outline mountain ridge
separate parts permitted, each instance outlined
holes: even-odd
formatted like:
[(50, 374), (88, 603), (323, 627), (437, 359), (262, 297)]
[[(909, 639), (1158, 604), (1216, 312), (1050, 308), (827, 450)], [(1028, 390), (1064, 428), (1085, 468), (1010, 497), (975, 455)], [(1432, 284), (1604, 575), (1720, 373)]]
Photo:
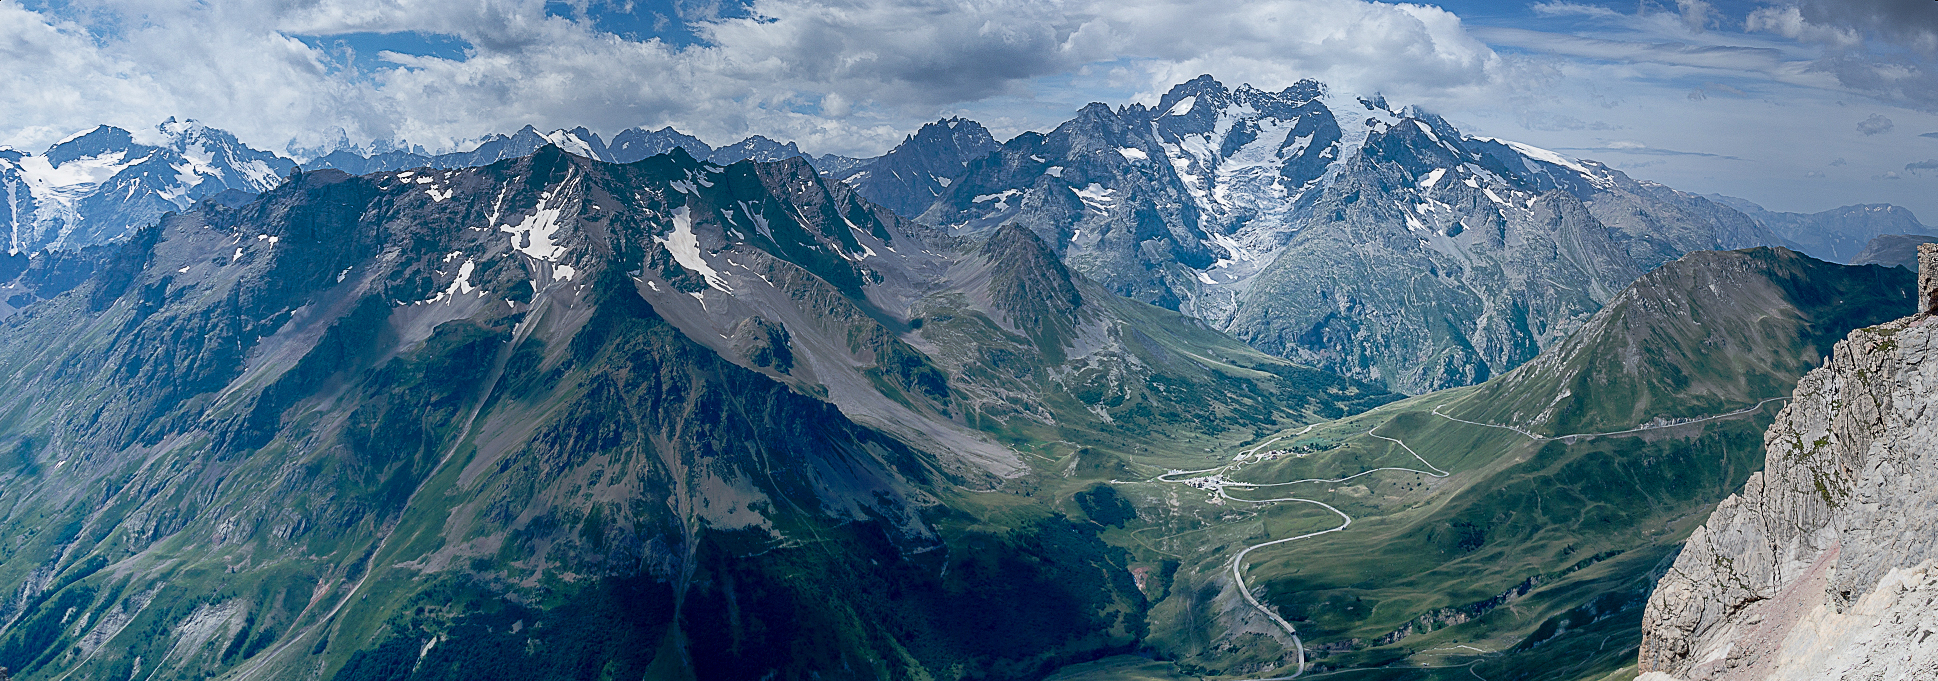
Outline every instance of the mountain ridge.
[(52, 516), (75, 531), (36, 532), (0, 565), (1, 663), (26, 676), (123, 676), (135, 669), (250, 678), (382, 678), (399, 668), (487, 677), (579, 660), (630, 673), (671, 667), (709, 678), (886, 664), (882, 676), (915, 677), (950, 669), (997, 677), (1038, 676), (1069, 663), (1135, 649), (1151, 597), (1124, 567), (1132, 560), (1088, 521), (1029, 499), (1074, 474), (1083, 485), (1128, 470), (1122, 456), (1226, 442), (1254, 431), (1362, 411), (1393, 398), (1375, 388), (1267, 356), (1169, 312), (1103, 294), (1073, 273), (1044, 282), (1079, 301), (1067, 340), (1050, 348), (994, 320), (1020, 309), (989, 270), (1053, 262), (1040, 245), (969, 242), (903, 220), (797, 159), (713, 166), (680, 150), (619, 166), (572, 155), (549, 143), (534, 155), (470, 168), (365, 174), (307, 169), (240, 207), (207, 201), (136, 232), (70, 290), (49, 293), (0, 322), (0, 375), (10, 407), (0, 431), (20, 466), (0, 471), (0, 487), (27, 490), (0, 526), (40, 527)]

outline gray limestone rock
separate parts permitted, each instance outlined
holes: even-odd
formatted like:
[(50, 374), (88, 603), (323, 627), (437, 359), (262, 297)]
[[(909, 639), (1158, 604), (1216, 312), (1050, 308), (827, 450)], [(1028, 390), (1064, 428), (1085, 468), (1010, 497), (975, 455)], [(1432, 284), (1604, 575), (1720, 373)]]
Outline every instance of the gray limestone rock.
[[(1938, 317), (1925, 313), (1852, 332), (1824, 365), (1805, 376), (1765, 437), (1767, 469), (1752, 476), (1742, 492), (1725, 500), (1695, 534), (1650, 598), (1643, 625), (1640, 669), (1682, 679), (1840, 678), (1938, 678), (1938, 642), (1917, 626), (1902, 626), (1904, 615), (1928, 600), (1929, 562), (1938, 558), (1938, 384)], [(1921, 248), (1920, 300), (1929, 301), (1938, 290), (1938, 247)]]

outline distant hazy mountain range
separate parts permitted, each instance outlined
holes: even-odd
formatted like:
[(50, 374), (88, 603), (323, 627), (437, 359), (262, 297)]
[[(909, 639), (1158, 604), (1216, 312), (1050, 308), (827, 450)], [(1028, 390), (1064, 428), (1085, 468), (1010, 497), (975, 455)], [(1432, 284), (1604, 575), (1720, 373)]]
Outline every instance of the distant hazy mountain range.
[(1886, 234), (1875, 237), (1851, 260), (1851, 264), (1878, 264), (1914, 270), (1918, 270), (1917, 257), (1917, 245), (1923, 243), (1938, 243), (1938, 237), (1924, 234)]
[(1857, 259), (1872, 240), (1883, 235), (1938, 235), (1938, 231), (1924, 225), (1908, 209), (1888, 204), (1872, 204), (1852, 205), (1810, 214), (1768, 211), (1759, 205), (1743, 199), (1712, 194), (1707, 197), (1743, 212), (1792, 244), (1796, 250), (1829, 262), (1864, 264)]

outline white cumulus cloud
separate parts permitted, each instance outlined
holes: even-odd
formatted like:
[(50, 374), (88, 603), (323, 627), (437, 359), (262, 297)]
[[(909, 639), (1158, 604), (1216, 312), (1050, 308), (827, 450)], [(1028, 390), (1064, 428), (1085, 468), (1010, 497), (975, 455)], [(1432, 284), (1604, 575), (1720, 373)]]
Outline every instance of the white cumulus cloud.
[[(595, 21), (547, 13), (543, 0), (309, 0), (213, 0), (201, 3), (84, 0), (41, 12), (0, 1), (0, 67), (6, 70), (9, 96), (0, 100), (0, 141), (32, 148), (102, 121), (139, 131), (170, 115), (197, 118), (269, 149), (325, 143), (341, 128), (352, 140), (405, 139), (437, 150), (529, 123), (545, 128), (584, 125), (608, 134), (637, 125), (670, 125), (723, 143), (754, 132), (797, 141), (812, 150), (877, 154), (926, 119), (990, 98), (1029, 98), (1037, 79), (1083, 72), (1119, 74), (1113, 86), (1149, 92), (1205, 72), (1267, 88), (1312, 76), (1350, 93), (1381, 91), (1411, 102), (1461, 96), (1510, 82), (1508, 63), (1467, 32), (1456, 15), (1437, 8), (1356, 0), (1132, 0), (988, 0), (966, 3), (925, 0), (756, 0), (739, 17), (697, 12), (688, 23), (697, 44), (628, 39), (599, 29)], [(349, 59), (315, 37), (403, 32), (457, 37), (467, 46), (462, 55), (421, 56), (388, 52)], [(1036, 127), (1057, 122), (1047, 118), (1011, 121)]]

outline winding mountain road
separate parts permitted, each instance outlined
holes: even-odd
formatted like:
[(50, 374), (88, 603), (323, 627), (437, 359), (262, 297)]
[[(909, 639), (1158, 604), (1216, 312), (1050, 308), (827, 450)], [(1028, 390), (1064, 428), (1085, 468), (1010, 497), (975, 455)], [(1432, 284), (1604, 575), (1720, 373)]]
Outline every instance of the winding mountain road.
[[(1342, 522), (1336, 527), (1250, 545), (1238, 552), (1231, 561), (1230, 573), (1244, 600), (1291, 636), (1297, 655), (1297, 668), (1289, 675), (1253, 678), (1244, 681), (1285, 681), (1303, 676), (1307, 667), (1305, 649), (1296, 627), (1259, 601), (1245, 581), (1245, 560), (1253, 551), (1345, 530), (1351, 526), (1353, 517), (1326, 502), (1293, 496), (1264, 499), (1249, 499), (1233, 496), (1226, 490), (1250, 490), (1311, 483), (1339, 483), (1384, 471), (1405, 472), (1446, 479), (1451, 473), (1437, 466), (1399, 439), (1377, 434), (1378, 425), (1366, 431), (1367, 436), (1396, 444), (1430, 470), (1401, 467), (1379, 467), (1338, 478), (1312, 478), (1276, 483), (1250, 483), (1228, 480), (1225, 476), (1257, 461), (1248, 460), (1266, 447), (1286, 437), (1307, 434), (1315, 424), (1291, 434), (1273, 438), (1239, 453), (1229, 464), (1199, 470), (1172, 470), (1145, 481), (1181, 484), (1212, 492), (1221, 499), (1252, 504), (1294, 502), (1316, 505), (1338, 515)], [(1710, 421), (1754, 412), (1771, 402), (1791, 399), (1785, 396), (1763, 400), (1752, 406), (1726, 413), (1683, 421), (1608, 432), (1542, 436), (1521, 427), (1472, 421), (1447, 415), (1440, 411), (1444, 404), (1430, 410), (1433, 415), (1458, 423), (1512, 431), (1536, 441), (1559, 440), (1571, 443), (1584, 438), (1631, 434)]]
[[(1437, 478), (1447, 477), (1449, 473), (1433, 464), (1400, 440), (1376, 434), (1377, 425), (1367, 431), (1366, 435), (1398, 444), (1431, 471), (1400, 467), (1379, 467), (1339, 478), (1314, 478), (1278, 483), (1248, 483), (1226, 480), (1223, 474), (1241, 469), (1250, 456), (1282, 438), (1274, 438), (1240, 453), (1232, 463), (1217, 467), (1188, 471), (1176, 470), (1157, 476), (1155, 481), (1183, 484), (1212, 491), (1222, 499), (1253, 504), (1270, 504), (1282, 502), (1295, 502), (1316, 505), (1338, 515), (1342, 521), (1340, 525), (1327, 529), (1250, 545), (1238, 552), (1231, 561), (1231, 575), (1242, 597), (1253, 607), (1288, 633), (1297, 652), (1297, 666), (1291, 675), (1254, 678), (1247, 681), (1286, 681), (1303, 675), (1307, 666), (1305, 651), (1296, 627), (1259, 601), (1244, 579), (1245, 559), (1251, 552), (1263, 548), (1297, 541), (1344, 530), (1351, 526), (1354, 518), (1335, 507), (1322, 501), (1298, 497), (1284, 497), (1268, 499), (1248, 499), (1229, 495), (1228, 489), (1244, 490), (1312, 483), (1339, 483), (1381, 471), (1395, 471), (1415, 473)], [(1199, 475), (1185, 480), (1170, 479), (1179, 475)], [(1293, 435), (1305, 434), (1314, 427), (1310, 425)]]

